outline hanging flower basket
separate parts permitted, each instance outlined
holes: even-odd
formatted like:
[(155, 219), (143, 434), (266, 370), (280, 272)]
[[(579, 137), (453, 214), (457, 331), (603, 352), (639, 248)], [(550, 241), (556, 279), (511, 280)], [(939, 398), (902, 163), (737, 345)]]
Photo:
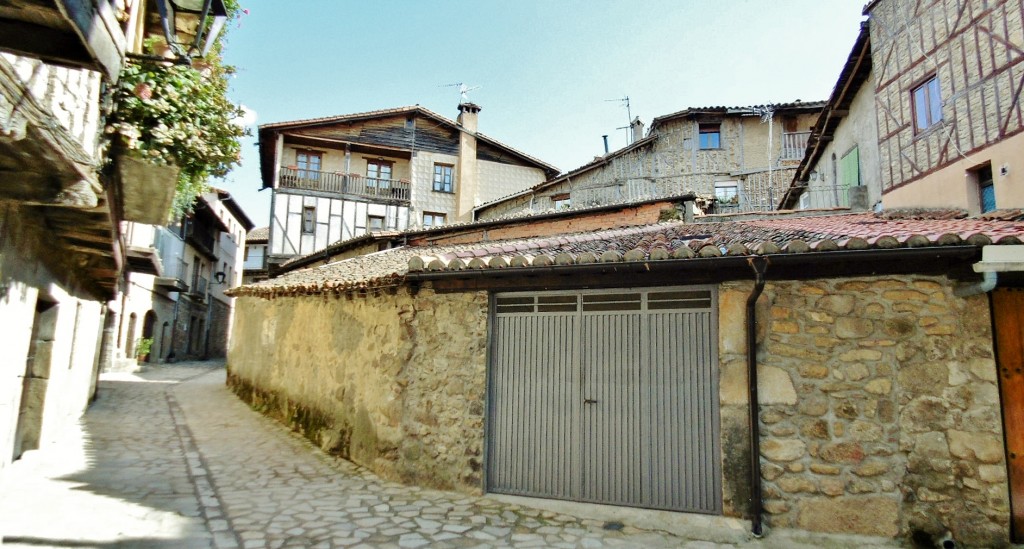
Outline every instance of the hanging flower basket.
[(118, 151), (114, 158), (123, 206), (123, 220), (154, 225), (162, 225), (167, 223), (174, 197), (180, 170), (175, 164), (159, 164), (127, 151)]

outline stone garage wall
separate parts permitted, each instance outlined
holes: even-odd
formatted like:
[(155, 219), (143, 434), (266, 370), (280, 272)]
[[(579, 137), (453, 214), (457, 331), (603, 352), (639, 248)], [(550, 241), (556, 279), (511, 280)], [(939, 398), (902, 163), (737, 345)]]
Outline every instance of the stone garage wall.
[(488, 299), (484, 292), (436, 295), (427, 288), (412, 296), (404, 287), (393, 294), (289, 297), (270, 299), (239, 297), (228, 355), (229, 384), (238, 395), (258, 409), (285, 422), (324, 448), (365, 466), (390, 479), (428, 486), (472, 492), (481, 491), (487, 317)]
[[(1009, 538), (1009, 505), (1000, 408), (987, 295), (955, 298), (950, 280), (932, 277), (888, 277), (821, 281), (769, 283), (758, 305), (759, 398), (761, 402), (761, 460), (767, 521), (770, 526), (909, 538), (930, 544), (946, 535), (971, 546), (1007, 545)], [(720, 291), (723, 451), (727, 485), (746, 481), (728, 476), (745, 471), (739, 460), (746, 459), (746, 418), (744, 307), (752, 286), (750, 282), (722, 284)], [(742, 487), (734, 487), (729, 493), (742, 494)]]

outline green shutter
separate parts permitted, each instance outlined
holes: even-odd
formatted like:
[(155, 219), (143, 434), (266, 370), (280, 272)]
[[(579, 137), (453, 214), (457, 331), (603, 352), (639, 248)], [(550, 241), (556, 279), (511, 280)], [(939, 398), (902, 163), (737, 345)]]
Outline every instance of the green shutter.
[(859, 186), (861, 183), (859, 169), (859, 150), (856, 146), (840, 160), (840, 183), (842, 187), (847, 188), (854, 186)]

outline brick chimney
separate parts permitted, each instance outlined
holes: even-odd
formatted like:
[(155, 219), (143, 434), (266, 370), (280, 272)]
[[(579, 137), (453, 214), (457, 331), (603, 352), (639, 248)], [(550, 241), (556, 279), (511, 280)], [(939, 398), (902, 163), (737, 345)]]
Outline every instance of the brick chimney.
[(477, 139), (478, 117), (481, 107), (473, 103), (465, 102), (458, 105), (459, 113), (457, 121), (462, 130), (459, 139), (459, 155), (456, 190), (456, 221), (469, 221), (472, 215), (472, 210), (478, 200), (479, 190), (477, 163)]

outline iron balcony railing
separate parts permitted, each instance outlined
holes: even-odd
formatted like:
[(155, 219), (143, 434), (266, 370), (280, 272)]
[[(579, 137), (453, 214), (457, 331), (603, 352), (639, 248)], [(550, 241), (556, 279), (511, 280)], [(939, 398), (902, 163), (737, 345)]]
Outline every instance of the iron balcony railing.
[(410, 201), (410, 185), (409, 181), (366, 177), (356, 174), (348, 174), (282, 167), (280, 173), (280, 186), (284, 188), (301, 189), (332, 193), (354, 195), (374, 200), (393, 200), (405, 202)]
[(785, 132), (782, 136), (782, 147), (780, 156), (780, 160), (801, 160), (805, 153), (811, 131), (803, 132)]

